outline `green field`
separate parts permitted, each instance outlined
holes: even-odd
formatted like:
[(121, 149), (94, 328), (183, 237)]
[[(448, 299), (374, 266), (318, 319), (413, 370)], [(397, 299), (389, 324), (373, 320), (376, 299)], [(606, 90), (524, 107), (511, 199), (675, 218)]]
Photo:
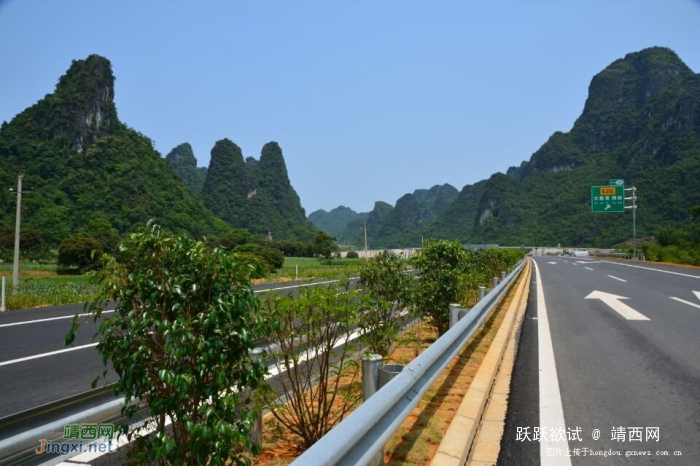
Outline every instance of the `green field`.
[(330, 264), (320, 261), (316, 258), (298, 257), (287, 257), (282, 268), (276, 272), (267, 277), (265, 281), (273, 281), (295, 279), (298, 267), (298, 279), (324, 278), (348, 275), (355, 275), (358, 271), (361, 260), (357, 259), (333, 259)]

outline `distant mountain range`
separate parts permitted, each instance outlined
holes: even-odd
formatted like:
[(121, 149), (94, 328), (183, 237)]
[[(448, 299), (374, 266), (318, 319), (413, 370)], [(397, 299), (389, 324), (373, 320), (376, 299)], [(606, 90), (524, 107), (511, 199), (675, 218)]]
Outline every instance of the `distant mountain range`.
[(150, 139), (119, 121), (114, 100), (114, 78), (110, 62), (104, 57), (92, 55), (86, 59), (74, 61), (65, 75), (60, 78), (54, 92), (0, 126), (0, 187), (0, 228), (14, 226), (15, 197), (6, 188), (16, 186), (17, 174), (24, 174), (24, 187), (34, 190), (23, 197), (22, 226), (38, 230), (47, 245), (55, 247), (63, 238), (76, 233), (90, 233), (89, 225), (96, 220), (121, 234), (129, 232), (151, 219), (176, 232), (186, 232), (196, 236), (224, 236), (237, 227), (277, 239), (311, 240), (317, 230), (306, 218), (298, 197), (289, 181), (281, 149), (274, 141), (264, 146), (260, 161), (251, 159), (244, 163), (239, 147), (226, 139), (217, 142), (212, 151), (212, 160), (210, 168), (197, 167), (191, 145), (184, 143), (173, 149), (164, 160), (155, 149)]
[[(464, 186), (456, 197), (441, 196), (437, 207), (427, 208), (418, 191), (401, 197), (394, 206), (379, 201), (367, 216), (367, 231), (371, 247), (405, 247), (419, 245), (421, 237), (456, 238), (468, 243), (533, 244), (542, 245), (559, 243), (574, 246), (610, 246), (631, 238), (631, 216), (629, 210), (623, 214), (592, 214), (590, 210), (590, 186), (606, 185), (610, 179), (625, 179), (627, 187), (634, 185), (638, 188), (638, 235), (651, 235), (661, 226), (686, 227), (691, 221), (690, 207), (700, 204), (700, 76), (689, 69), (675, 53), (667, 48), (653, 47), (626, 56), (615, 61), (592, 79), (583, 112), (568, 133), (557, 132), (526, 162), (471, 185)], [(322, 230), (328, 223), (328, 217), (339, 218), (333, 224), (334, 231), (343, 231), (339, 238), (360, 247), (363, 243), (359, 235), (351, 234), (358, 227), (356, 218), (343, 223), (338, 216), (332, 217), (336, 209), (328, 213), (316, 211), (309, 218)]]

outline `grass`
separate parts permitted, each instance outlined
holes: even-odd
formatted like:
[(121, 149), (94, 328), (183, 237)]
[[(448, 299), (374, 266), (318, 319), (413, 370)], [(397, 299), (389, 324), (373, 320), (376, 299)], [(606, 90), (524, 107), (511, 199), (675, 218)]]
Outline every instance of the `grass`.
[(98, 285), (91, 283), (88, 276), (58, 276), (42, 278), (29, 278), (21, 280), (16, 291), (8, 284), (7, 306), (8, 310), (23, 309), (29, 308), (86, 302), (91, 300), (96, 296), (100, 289)]
[(298, 268), (298, 279), (327, 278), (341, 276), (349, 276), (357, 273), (361, 262), (359, 259), (334, 259), (329, 263), (323, 262), (316, 258), (298, 257), (287, 257), (282, 268), (267, 277), (266, 281), (279, 281), (292, 280), (297, 277), (297, 266)]

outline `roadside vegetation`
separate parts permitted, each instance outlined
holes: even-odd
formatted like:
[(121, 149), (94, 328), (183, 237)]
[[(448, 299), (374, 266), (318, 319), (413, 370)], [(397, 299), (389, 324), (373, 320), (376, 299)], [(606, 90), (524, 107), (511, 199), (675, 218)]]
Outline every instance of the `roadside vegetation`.
[(700, 266), (700, 205), (692, 208), (691, 210), (694, 220), (690, 228), (686, 230), (667, 227), (659, 228), (655, 234), (655, 241), (640, 244), (639, 247), (644, 254), (646, 260), (651, 261)]
[[(255, 424), (265, 408), (271, 412), (276, 430), (291, 432), (297, 437), (295, 452), (301, 454), (361, 403), (360, 358), (367, 352), (378, 352), (387, 359), (406, 344), (417, 357), (424, 332), (401, 334), (405, 324), (435, 327), (442, 321), (421, 308), (428, 302), (448, 315), (442, 304), (463, 300), (472, 285), (488, 280), (491, 272), (514, 264), (523, 254), (518, 251), (495, 250), (465, 251), (454, 241), (428, 241), (424, 249), (411, 263), (423, 273), (432, 267), (441, 268), (452, 281), (444, 290), (434, 282), (442, 276), (426, 273), (415, 280), (399, 257), (386, 251), (367, 261), (351, 261), (360, 274), (360, 285), (353, 288), (343, 279), (301, 290), (299, 294), (255, 296), (251, 286), (257, 265), (236, 252), (187, 237), (174, 235), (154, 225), (131, 235), (113, 255), (103, 255), (94, 274), (95, 298), (87, 308), (99, 323), (97, 348), (107, 365), (92, 386), (113, 369), (119, 377), (113, 391), (126, 395), (127, 403), (122, 412), (128, 420), (138, 413), (137, 399), (147, 404), (155, 434), (141, 437), (139, 427), (120, 426), (118, 430), (136, 442), (128, 457), (132, 464), (246, 464), (261, 451), (253, 440)], [(119, 303), (108, 319), (101, 318), (107, 301)], [(75, 318), (65, 344), (71, 345), (80, 326)], [(263, 341), (262, 357), (252, 350)], [(173, 419), (171, 427), (166, 426), (166, 419)]]

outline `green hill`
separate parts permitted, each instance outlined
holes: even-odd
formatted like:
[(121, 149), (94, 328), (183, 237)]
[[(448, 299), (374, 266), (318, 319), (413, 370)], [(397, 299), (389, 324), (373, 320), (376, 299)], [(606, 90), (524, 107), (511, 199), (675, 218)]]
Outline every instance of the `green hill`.
[(15, 197), (6, 189), (16, 185), (17, 174), (24, 173), (24, 186), (35, 190), (23, 197), (23, 227), (37, 229), (48, 244), (54, 246), (70, 234), (85, 231), (92, 219), (105, 219), (120, 233), (131, 231), (151, 219), (175, 231), (191, 233), (196, 236), (222, 234), (230, 230), (229, 226), (212, 214), (180, 180), (154, 148), (151, 140), (122, 123), (118, 118), (114, 98), (114, 78), (109, 60), (92, 54), (87, 59), (74, 61), (65, 75), (60, 78), (55, 91), (2, 125), (0, 129), (0, 210), (0, 226), (14, 226)]
[(307, 220), (298, 196), (290, 183), (281, 149), (276, 142), (267, 143), (263, 148), (259, 161), (252, 158), (244, 160), (241, 149), (234, 143), (226, 138), (217, 142), (212, 150), (210, 163), (202, 194), (205, 205), (213, 212), (234, 227), (246, 229), (255, 234), (264, 235), (271, 234), (274, 240), (295, 240), (310, 241), (314, 238), (316, 229), (312, 223)]
[(207, 167), (197, 167), (197, 160), (189, 143), (183, 143), (174, 148), (165, 158), (168, 163), (174, 172), (180, 177), (183, 182), (191, 191), (199, 196), (202, 192), (207, 173)]
[(590, 186), (607, 184), (610, 178), (620, 178), (637, 187), (638, 204), (637, 217), (638, 236), (650, 236), (660, 227), (687, 228), (691, 222), (690, 207), (700, 204), (700, 76), (689, 69), (675, 53), (667, 48), (653, 47), (626, 56), (615, 61), (592, 79), (583, 112), (568, 133), (556, 132), (525, 162), (477, 183), (465, 186), (453, 202), (447, 203), (437, 215), (428, 221), (418, 221), (415, 203), (404, 196), (391, 212), (386, 212), (384, 226), (372, 232), (373, 247), (403, 247), (416, 245), (420, 236), (439, 238), (456, 238), (468, 243), (481, 243), (589, 246), (610, 246), (631, 239), (631, 213), (609, 214), (591, 214), (590, 209)]

